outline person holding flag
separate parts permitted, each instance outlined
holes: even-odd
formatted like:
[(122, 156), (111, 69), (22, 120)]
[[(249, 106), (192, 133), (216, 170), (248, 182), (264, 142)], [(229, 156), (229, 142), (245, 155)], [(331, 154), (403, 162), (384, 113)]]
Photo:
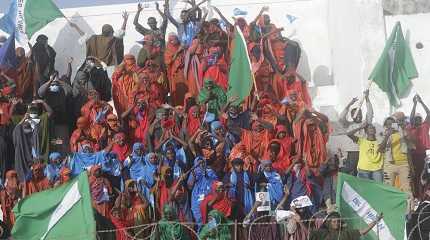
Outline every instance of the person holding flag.
[(309, 240), (318, 240), (322, 239), (327, 240), (359, 240), (361, 237), (366, 235), (383, 217), (382, 213), (371, 223), (365, 228), (361, 230), (343, 228), (341, 219), (341, 215), (337, 212), (333, 212), (325, 217), (323, 225), (320, 229), (312, 231), (310, 234)]

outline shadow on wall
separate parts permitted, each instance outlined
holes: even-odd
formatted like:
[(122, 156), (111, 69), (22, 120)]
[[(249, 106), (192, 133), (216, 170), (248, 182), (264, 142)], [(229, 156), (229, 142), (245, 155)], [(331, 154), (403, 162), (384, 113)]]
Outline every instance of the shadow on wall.
[(332, 86), (336, 84), (334, 84), (333, 75), (330, 74), (329, 69), (327, 66), (319, 65), (321, 66), (316, 67), (313, 73), (313, 80), (314, 84), (316, 87), (327, 86)]
[[(77, 31), (69, 26), (67, 23), (59, 32), (58, 37), (53, 45), (53, 47), (57, 53), (55, 68), (59, 71), (60, 75), (66, 73), (67, 69), (67, 60), (69, 56), (74, 58), (72, 65), (72, 76), (71, 81), (73, 81), (77, 68), (82, 65), (83, 60), (84, 61), (86, 53), (86, 48), (85, 43), (81, 44), (79, 42), (80, 36)], [(87, 22), (76, 12), (72, 17), (71, 21), (75, 23), (86, 33), (90, 35), (95, 34)], [(60, 58), (57, 56), (68, 56), (65, 58)]]

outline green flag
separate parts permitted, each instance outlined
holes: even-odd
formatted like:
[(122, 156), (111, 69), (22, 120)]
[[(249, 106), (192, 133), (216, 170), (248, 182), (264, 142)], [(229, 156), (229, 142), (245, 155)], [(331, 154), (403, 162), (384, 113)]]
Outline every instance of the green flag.
[(338, 177), (337, 190), (337, 199), (336, 203), (342, 218), (345, 218), (349, 227), (358, 230), (363, 229), (377, 218), (378, 214), (383, 213), (384, 217), (367, 235), (361, 238), (366, 240), (387, 239), (404, 239), (405, 227), (405, 218), (407, 203), (407, 194), (387, 185), (382, 184), (369, 180), (362, 179), (346, 174), (340, 173)]
[(64, 17), (63, 13), (59, 9), (51, 0), (27, 0), (23, 6), (24, 18), (23, 18), (25, 25), (25, 31), (29, 39), (39, 30), (45, 26), (49, 23), (57, 18)]
[(18, 202), (13, 211), (16, 217), (16, 222), (12, 230), (12, 236), (14, 240), (28, 240), (71, 239), (92, 240), (96, 240), (96, 228), (92, 205), (87, 173), (83, 172), (73, 180), (66, 184), (56, 188), (34, 194)]
[(369, 79), (374, 81), (381, 89), (383, 91), (387, 93), (391, 105), (396, 107), (400, 106), (400, 98), (404, 97), (411, 85), (411, 79), (417, 78), (418, 74), (408, 43), (404, 38), (400, 22), (397, 22), (389, 38), (386, 43), (384, 50), (370, 76)]
[(253, 77), (251, 63), (248, 53), (247, 45), (244, 37), (239, 27), (235, 27), (235, 34), (232, 46), (231, 55), (231, 62), (229, 74), (228, 90), (227, 94), (228, 98), (237, 96), (240, 99), (235, 103), (239, 103), (249, 96), (252, 88), (253, 82)]

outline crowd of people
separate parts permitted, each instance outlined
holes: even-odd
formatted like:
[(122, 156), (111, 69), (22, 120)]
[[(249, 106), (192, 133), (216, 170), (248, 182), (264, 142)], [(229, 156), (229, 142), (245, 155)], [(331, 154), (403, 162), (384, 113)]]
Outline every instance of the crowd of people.
[[(110, 24), (103, 25), (101, 34), (89, 36), (74, 22), (69, 23), (81, 36), (81, 41), (86, 43), (86, 57), (72, 79), (71, 63), (77, 59), (69, 59), (68, 72), (61, 76), (55, 69), (56, 52), (48, 43), (47, 35), (39, 35), (27, 54), (21, 46), (16, 49), (17, 67), (0, 70), (0, 173), (2, 180), (0, 198), (4, 229), (12, 229), (15, 219), (12, 209), (19, 200), (41, 191), (63, 185), (84, 171), (88, 172), (92, 202), (95, 212), (111, 222), (117, 239), (123, 240), (149, 237), (153, 239), (222, 239), (358, 239), (369, 232), (382, 216), (365, 229), (355, 230), (347, 228), (336, 211), (336, 179), (339, 171), (394, 186), (410, 194), (412, 199), (426, 200), (430, 197), (422, 173), (425, 168), (426, 150), (430, 149), (430, 110), (418, 94), (414, 98), (414, 106), (409, 117), (399, 111), (386, 119), (381, 130), (373, 125), (373, 111), (368, 90), (364, 92), (366, 117), (357, 105), (358, 99), (354, 98), (341, 114), (339, 121), (329, 121), (328, 117), (312, 108), (312, 102), (305, 79), (296, 72), (301, 53), (299, 43), (282, 36), (282, 29), (272, 23), (265, 6), (251, 23), (240, 17), (231, 22), (216, 7), (212, 8), (220, 17), (207, 20), (207, 10), (200, 7), (204, 2), (189, 1), (191, 8), (180, 11), (180, 22), (171, 16), (168, 0), (162, 10), (157, 3), (156, 8), (163, 20), (159, 25), (154, 17), (147, 18), (147, 28), (139, 23), (142, 7), (139, 3), (133, 24), (142, 37), (139, 55), (123, 54), (128, 14), (124, 12), (122, 28), (116, 32)], [(240, 28), (245, 38), (255, 80), (251, 95), (241, 103), (236, 96), (227, 98), (232, 43), (235, 28)], [(293, 213), (280, 224), (272, 213), (276, 210), (288, 210)], [(256, 193), (267, 192), (269, 207), (263, 208), (263, 201), (256, 201)], [(294, 200), (306, 196), (312, 203), (306, 207), (296, 206)], [(329, 153), (327, 146), (340, 143), (345, 146)], [(178, 33), (165, 33), (169, 22), (176, 27)], [(424, 118), (415, 112), (420, 104), (428, 115)]]

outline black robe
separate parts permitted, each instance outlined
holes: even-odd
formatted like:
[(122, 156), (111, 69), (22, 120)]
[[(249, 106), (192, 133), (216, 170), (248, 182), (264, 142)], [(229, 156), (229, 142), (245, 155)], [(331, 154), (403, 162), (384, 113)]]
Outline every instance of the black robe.
[(39, 75), (38, 84), (37, 89), (43, 84), (48, 81), (51, 75), (55, 70), (55, 61), (56, 53), (54, 49), (50, 46), (49, 45), (45, 47), (45, 46), (39, 43), (37, 43), (33, 46), (32, 53), (32, 58), (33, 62), (37, 64)]
[[(18, 177), (21, 182), (24, 182), (27, 175), (31, 170), (30, 169), (33, 163), (37, 161), (46, 161), (49, 153), (49, 142), (48, 119), (46, 112), (40, 116), (41, 121), (33, 130), (32, 132), (28, 133), (24, 132), (23, 123), (18, 124), (13, 131), (13, 143), (15, 147), (15, 170), (17, 171)], [(38, 155), (39, 159), (34, 159), (32, 152), (32, 147)]]
[(111, 81), (108, 76), (107, 72), (100, 68), (94, 68), (89, 72), (84, 71), (85, 64), (81, 66), (81, 67), (76, 74), (72, 86), (73, 90), (74, 114), (74, 119), (77, 119), (80, 115), (80, 111), (82, 107), (87, 101), (88, 91), (92, 90), (96, 90), (100, 95), (102, 101), (109, 102), (112, 98), (112, 85)]

